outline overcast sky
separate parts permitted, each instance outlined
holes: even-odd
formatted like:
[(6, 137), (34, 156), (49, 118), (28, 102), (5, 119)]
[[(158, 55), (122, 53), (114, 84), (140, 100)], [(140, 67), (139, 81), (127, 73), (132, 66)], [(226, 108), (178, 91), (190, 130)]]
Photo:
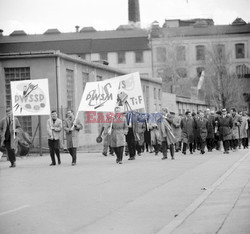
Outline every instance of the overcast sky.
[[(8, 35), (15, 30), (23, 30), (29, 34), (39, 34), (43, 33), (50, 28), (57, 28), (62, 32), (74, 32), (76, 24), (81, 27), (92, 26), (97, 30), (111, 30), (116, 29), (119, 25), (128, 23), (128, 0), (38, 0), (0, 0), (0, 29), (4, 30), (3, 34)], [(142, 27), (148, 27), (153, 21), (157, 20), (162, 25), (165, 19), (187, 19), (200, 17), (205, 18), (213, 18), (215, 24), (230, 24), (236, 17), (240, 17), (250, 24), (250, 0), (160, 0), (140, 0), (140, 6), (141, 23)]]

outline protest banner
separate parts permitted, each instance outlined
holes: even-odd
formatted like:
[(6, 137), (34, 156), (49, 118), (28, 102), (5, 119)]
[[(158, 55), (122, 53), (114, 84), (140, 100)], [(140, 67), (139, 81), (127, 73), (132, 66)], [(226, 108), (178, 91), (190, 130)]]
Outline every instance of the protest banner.
[(129, 111), (133, 110), (144, 109), (145, 108), (143, 96), (143, 92), (142, 92), (140, 76), (138, 72), (134, 73), (133, 73), (122, 76), (117, 77), (114, 79), (119, 79), (119, 83), (118, 98), (117, 106), (120, 106), (123, 111)]
[(36, 80), (27, 80), (15, 81), (11, 81), (11, 90), (12, 102), (13, 116), (21, 116), (46, 115), (50, 115), (50, 103), (48, 87), (48, 79), (38, 79)]
[(117, 100), (119, 81), (118, 79), (107, 79), (107, 80), (96, 82), (87, 82), (85, 87), (77, 113), (80, 111), (86, 111), (107, 112), (114, 112)]

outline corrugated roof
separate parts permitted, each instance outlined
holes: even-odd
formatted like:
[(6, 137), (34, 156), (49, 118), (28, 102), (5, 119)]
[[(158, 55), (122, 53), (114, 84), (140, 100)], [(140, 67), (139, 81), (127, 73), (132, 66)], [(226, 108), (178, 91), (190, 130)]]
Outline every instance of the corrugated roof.
[(4, 36), (0, 37), (0, 43), (7, 43), (28, 42), (49, 41), (60, 41), (69, 40), (90, 39), (103, 39), (122, 38), (143, 37), (147, 37), (148, 33), (148, 31), (144, 29), (139, 29), (135, 28), (134, 30), (112, 30), (108, 31), (80, 32), (73, 32), (69, 33), (53, 34), (49, 35), (39, 34), (35, 35), (17, 36), (19, 37), (11, 36), (13, 37), (8, 36)]
[(167, 28), (162, 28), (162, 32), (166, 37), (185, 36), (199, 36), (218, 35), (237, 34), (243, 34), (250, 33), (250, 24), (245, 24), (247, 25), (220, 25), (201, 27), (197, 27), (189, 26), (185, 27)]
[(59, 50), (64, 53), (71, 54), (85, 54), (90, 53), (109, 52), (126, 51), (145, 50), (149, 50), (148, 41), (146, 37), (142, 37), (138, 38), (119, 38), (107, 39), (96, 39), (90, 40), (92, 39), (75, 40), (53, 41), (31, 42), (9, 43), (0, 43), (0, 53), (20, 52), (27, 51), (55, 50)]

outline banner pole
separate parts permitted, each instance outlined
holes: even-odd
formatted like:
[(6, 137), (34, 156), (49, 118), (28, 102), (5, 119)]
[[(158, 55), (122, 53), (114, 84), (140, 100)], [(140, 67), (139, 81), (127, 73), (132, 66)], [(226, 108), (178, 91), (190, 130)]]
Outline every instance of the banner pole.
[(42, 132), (41, 121), (41, 117), (39, 114), (38, 118), (39, 130), (39, 150), (40, 156), (44, 155), (42, 153)]

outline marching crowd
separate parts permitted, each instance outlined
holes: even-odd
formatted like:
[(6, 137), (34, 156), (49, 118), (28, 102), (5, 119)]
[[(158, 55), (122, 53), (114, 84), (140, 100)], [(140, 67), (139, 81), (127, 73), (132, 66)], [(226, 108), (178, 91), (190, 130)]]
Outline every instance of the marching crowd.
[(174, 156), (179, 151), (186, 155), (188, 150), (192, 155), (196, 150), (203, 154), (216, 150), (221, 150), (222, 146), (225, 154), (229, 154), (230, 151), (235, 151), (239, 148), (248, 148), (250, 119), (244, 110), (237, 112), (235, 108), (231, 108), (228, 112), (225, 108), (218, 112), (208, 110), (204, 111), (199, 111), (196, 113), (187, 111), (183, 117), (181, 114), (177, 115), (173, 112), (169, 112), (166, 108), (162, 108), (160, 115), (155, 113), (154, 118), (147, 121), (143, 118), (139, 120), (141, 114), (133, 112), (132, 117), (125, 116), (123, 120), (118, 123), (114, 120), (112, 124), (106, 122), (103, 126), (99, 136), (103, 135), (103, 155), (107, 157), (108, 151), (112, 155), (116, 154), (117, 158), (116, 162), (121, 164), (123, 157), (123, 150), (129, 156), (128, 160), (135, 160), (136, 155), (141, 156), (142, 152), (145, 151), (158, 155), (161, 151), (163, 160), (168, 158), (168, 152), (173, 160)]
[[(211, 153), (214, 150), (221, 150), (222, 146), (225, 154), (229, 154), (230, 151), (235, 151), (239, 148), (247, 149), (249, 145), (249, 135), (250, 118), (245, 111), (241, 111), (237, 112), (235, 108), (231, 108), (228, 112), (225, 108), (216, 112), (208, 110), (195, 112), (186, 111), (185, 115), (177, 115), (173, 112), (169, 112), (167, 108), (162, 108), (161, 112), (152, 114), (150, 118), (140, 113), (134, 112), (121, 113), (120, 107), (115, 107), (115, 113), (107, 113), (107, 119), (103, 125), (96, 140), (99, 143), (103, 141), (103, 155), (107, 157), (108, 151), (112, 155), (116, 154), (116, 163), (122, 164), (124, 151), (129, 157), (128, 160), (135, 160), (136, 155), (141, 156), (142, 152), (146, 151), (158, 155), (161, 151), (163, 160), (167, 159), (169, 152), (172, 160), (176, 152), (182, 152), (185, 156), (188, 150), (192, 155), (196, 150), (205, 155), (206, 150)], [(72, 158), (72, 166), (76, 165), (77, 157), (78, 138), (79, 132), (83, 127), (81, 121), (75, 117), (73, 111), (69, 110), (67, 113), (67, 118), (63, 121), (57, 117), (56, 111), (51, 111), (51, 116), (47, 121), (48, 144), (51, 158), (51, 166), (56, 165), (55, 154), (57, 157), (57, 161), (59, 165), (61, 164), (60, 153), (60, 135), (62, 130), (66, 132), (67, 149)], [(8, 108), (6, 113), (6, 117), (0, 121), (0, 147), (5, 147), (11, 167), (16, 167), (16, 144), (15, 135), (21, 127), (17, 117), (13, 118), (12, 109)]]

